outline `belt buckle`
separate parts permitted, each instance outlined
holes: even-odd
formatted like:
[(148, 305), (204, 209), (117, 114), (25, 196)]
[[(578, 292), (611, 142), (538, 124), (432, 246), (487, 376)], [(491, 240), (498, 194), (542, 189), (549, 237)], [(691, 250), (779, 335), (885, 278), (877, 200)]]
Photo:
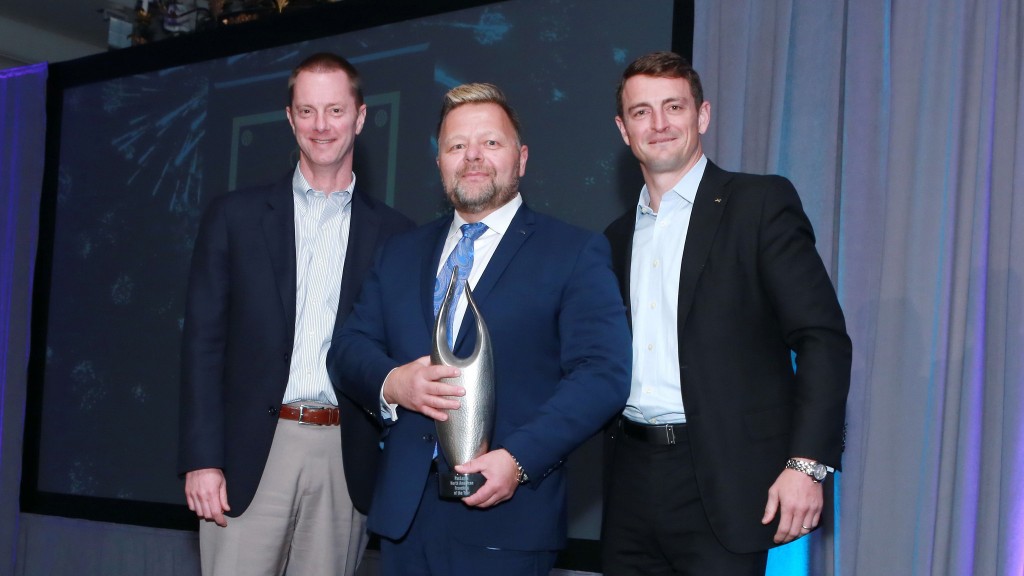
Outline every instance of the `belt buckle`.
[(325, 407), (319, 406), (300, 404), (299, 409), (298, 423), (301, 425), (319, 425), (318, 423), (310, 422), (306, 422), (305, 419), (306, 411), (316, 411), (325, 409)]
[(671, 425), (666, 425), (665, 429), (666, 435), (666, 439), (669, 445), (676, 445), (676, 440), (675, 435), (674, 426), (670, 424)]

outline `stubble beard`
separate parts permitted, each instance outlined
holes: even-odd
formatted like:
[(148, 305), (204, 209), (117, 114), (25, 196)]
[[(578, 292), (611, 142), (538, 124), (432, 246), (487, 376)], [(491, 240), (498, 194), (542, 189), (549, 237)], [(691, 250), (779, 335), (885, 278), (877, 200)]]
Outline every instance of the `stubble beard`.
[(453, 179), (445, 184), (445, 190), (449, 201), (458, 212), (469, 214), (476, 214), (488, 210), (494, 210), (510, 201), (518, 193), (518, 164), (510, 180), (502, 184), (498, 183), (492, 175), (490, 182), (482, 186), (475, 194), (471, 191), (466, 189), (459, 180), (461, 173), (456, 175)]

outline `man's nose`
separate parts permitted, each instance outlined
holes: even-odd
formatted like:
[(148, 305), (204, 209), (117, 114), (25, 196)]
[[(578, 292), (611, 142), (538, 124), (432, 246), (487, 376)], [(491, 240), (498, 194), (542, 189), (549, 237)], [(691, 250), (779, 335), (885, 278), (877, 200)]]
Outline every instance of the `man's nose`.
[(472, 161), (479, 160), (482, 156), (482, 148), (479, 144), (473, 143), (469, 143), (466, 147), (465, 157), (466, 161)]
[(660, 110), (656, 110), (652, 112), (652, 126), (654, 130), (660, 131), (664, 129), (668, 126), (667, 118), (664, 112)]

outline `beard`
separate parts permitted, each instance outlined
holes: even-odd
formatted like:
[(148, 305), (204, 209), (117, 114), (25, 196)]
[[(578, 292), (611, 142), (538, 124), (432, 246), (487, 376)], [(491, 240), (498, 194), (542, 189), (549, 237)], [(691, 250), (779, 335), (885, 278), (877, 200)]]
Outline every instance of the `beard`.
[(488, 183), (480, 184), (475, 191), (463, 185), (460, 179), (468, 168), (461, 169), (450, 181), (444, 183), (445, 192), (449, 201), (458, 212), (469, 214), (476, 214), (484, 211), (496, 209), (510, 201), (518, 192), (518, 181), (519, 163), (517, 162), (509, 180), (499, 183), (493, 173)]

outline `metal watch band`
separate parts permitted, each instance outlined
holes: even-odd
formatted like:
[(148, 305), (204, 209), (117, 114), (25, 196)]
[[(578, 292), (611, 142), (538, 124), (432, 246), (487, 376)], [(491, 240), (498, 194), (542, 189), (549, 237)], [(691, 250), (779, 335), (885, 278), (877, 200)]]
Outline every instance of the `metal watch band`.
[(528, 481), (528, 476), (516, 457), (509, 452), (509, 453), (517, 469), (517, 483), (521, 485)]
[(815, 462), (811, 462), (790, 458), (786, 464), (786, 468), (796, 470), (809, 476), (813, 482), (820, 483), (827, 475), (827, 469), (819, 463)]

